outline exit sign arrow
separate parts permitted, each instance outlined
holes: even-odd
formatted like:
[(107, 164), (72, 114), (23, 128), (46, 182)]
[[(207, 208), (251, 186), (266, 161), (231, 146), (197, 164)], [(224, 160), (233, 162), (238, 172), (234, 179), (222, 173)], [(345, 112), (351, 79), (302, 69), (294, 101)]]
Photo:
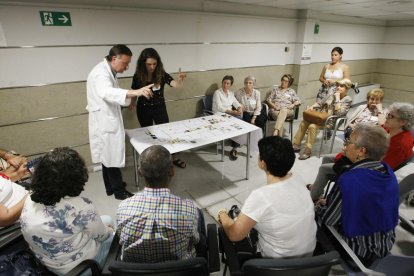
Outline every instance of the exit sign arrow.
[(69, 20), (65, 15), (62, 15), (61, 19), (60, 17), (59, 20), (63, 21), (63, 25), (64, 24)]
[(40, 11), (40, 15), (42, 24), (44, 26), (72, 26), (70, 14), (69, 12), (46, 11)]

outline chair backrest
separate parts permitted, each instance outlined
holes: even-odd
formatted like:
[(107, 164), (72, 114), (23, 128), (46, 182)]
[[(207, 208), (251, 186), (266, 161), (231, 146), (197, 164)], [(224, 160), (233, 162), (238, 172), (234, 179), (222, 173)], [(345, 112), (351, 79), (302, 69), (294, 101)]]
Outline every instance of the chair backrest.
[(205, 95), (203, 98), (203, 106), (204, 104), (203, 111), (203, 115), (208, 115), (212, 114), (213, 97), (212, 95)]
[(410, 191), (414, 189), (414, 173), (408, 175), (403, 179), (401, 180), (399, 184), (400, 198), (400, 204), (403, 202), (409, 193)]
[(148, 275), (171, 276), (189, 276), (198, 275), (205, 276), (209, 275), (209, 272), (207, 262), (205, 258), (197, 257), (199, 258), (192, 258), (185, 260), (181, 260), (162, 263), (147, 264), (143, 263), (128, 263), (120, 261), (114, 261), (109, 265), (109, 269), (112, 273), (112, 275)]
[(316, 275), (320, 276), (329, 275), (329, 272), (332, 266), (340, 263), (340, 257), (338, 251), (332, 251), (326, 254), (310, 257), (286, 259), (252, 259), (245, 262), (242, 267), (245, 276), (258, 276), (256, 275), (265, 276), (292, 276), (296, 275), (307, 276)]

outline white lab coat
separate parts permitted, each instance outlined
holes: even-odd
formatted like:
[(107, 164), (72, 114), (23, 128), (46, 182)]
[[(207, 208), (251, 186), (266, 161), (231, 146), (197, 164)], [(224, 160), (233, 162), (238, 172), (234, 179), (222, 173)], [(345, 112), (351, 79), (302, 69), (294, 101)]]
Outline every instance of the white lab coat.
[(116, 167), (120, 168), (125, 166), (125, 132), (121, 110), (121, 106), (128, 106), (131, 100), (126, 98), (127, 90), (119, 88), (117, 78), (113, 76), (110, 66), (104, 58), (104, 61), (96, 65), (89, 74), (87, 81), (87, 109), (89, 113), (89, 138), (92, 160), (95, 163), (101, 163), (107, 167)]

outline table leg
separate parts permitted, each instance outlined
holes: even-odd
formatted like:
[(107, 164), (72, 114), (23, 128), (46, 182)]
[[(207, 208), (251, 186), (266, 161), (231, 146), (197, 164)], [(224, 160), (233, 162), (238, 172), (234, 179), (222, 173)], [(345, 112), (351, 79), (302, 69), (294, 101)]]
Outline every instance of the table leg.
[(222, 146), (221, 144), (222, 150), (221, 156), (222, 155), (221, 161), (224, 162), (224, 140), (222, 140)]
[(249, 178), (249, 168), (250, 152), (250, 138), (251, 132), (248, 132), (247, 135), (247, 148), (246, 165), (246, 180), (250, 179)]
[(136, 187), (140, 188), (139, 187), (139, 179), (137, 163), (137, 153), (134, 147), (133, 152), (133, 160), (135, 175), (135, 181)]

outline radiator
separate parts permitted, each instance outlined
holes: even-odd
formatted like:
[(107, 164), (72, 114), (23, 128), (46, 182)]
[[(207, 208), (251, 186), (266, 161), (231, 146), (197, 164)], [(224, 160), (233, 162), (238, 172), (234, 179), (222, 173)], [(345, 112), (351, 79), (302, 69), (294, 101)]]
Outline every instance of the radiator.
[(359, 105), (363, 103), (366, 103), (367, 99), (367, 96), (368, 92), (375, 88), (380, 88), (380, 84), (369, 83), (367, 84), (363, 84), (359, 86), (358, 87), (360, 92), (357, 95), (354, 90), (355, 89), (350, 89), (348, 92), (348, 94), (352, 99), (353, 100), (352, 105), (353, 106)]

